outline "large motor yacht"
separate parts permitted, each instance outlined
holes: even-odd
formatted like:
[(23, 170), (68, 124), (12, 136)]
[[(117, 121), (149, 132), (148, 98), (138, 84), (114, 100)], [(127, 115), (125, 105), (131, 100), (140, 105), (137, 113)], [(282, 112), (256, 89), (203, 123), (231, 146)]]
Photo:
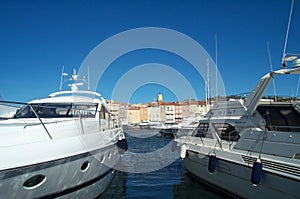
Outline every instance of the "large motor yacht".
[(190, 134), (176, 138), (177, 146), (180, 150), (180, 155), (187, 170), (192, 176), (201, 181), (216, 188), (232, 195), (244, 198), (300, 198), (300, 192), (300, 103), (296, 100), (281, 102), (262, 99), (265, 92), (269, 84), (274, 77), (281, 75), (288, 77), (293, 74), (300, 74), (300, 60), (296, 59), (292, 68), (288, 69), (286, 68), (271, 72), (262, 77), (257, 85), (246, 100), (229, 100), (223, 101), (219, 100), (203, 118), (199, 120), (199, 126)]
[[(69, 85), (72, 90), (58, 92), (50, 94), (48, 98), (38, 99), (25, 103), (1, 101), (4, 106), (21, 105), (12, 117), (0, 120), (0, 157), (1, 161), (0, 170), (0, 198), (94, 198), (101, 194), (108, 186), (113, 178), (114, 168), (120, 156), (127, 148), (127, 143), (123, 131), (116, 122), (111, 120), (109, 108), (106, 102), (99, 93), (86, 90), (79, 90), (78, 88), (82, 83), (75, 69), (73, 73), (65, 82), (72, 81)], [(64, 72), (62, 77), (68, 75)]]

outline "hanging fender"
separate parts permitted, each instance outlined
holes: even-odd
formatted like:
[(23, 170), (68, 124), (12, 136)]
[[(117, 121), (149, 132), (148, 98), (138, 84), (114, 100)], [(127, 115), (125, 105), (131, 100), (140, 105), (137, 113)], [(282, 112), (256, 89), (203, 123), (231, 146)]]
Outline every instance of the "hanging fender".
[(209, 173), (211, 173), (211, 174), (215, 172), (217, 159), (216, 155), (213, 153), (209, 155), (209, 159), (208, 168)]
[(253, 186), (257, 186), (259, 183), (261, 178), (262, 172), (262, 168), (263, 166), (261, 161), (259, 157), (253, 164), (251, 176), (251, 181), (253, 184)]
[(186, 156), (187, 146), (184, 144), (181, 146), (180, 155), (180, 156), (183, 160)]

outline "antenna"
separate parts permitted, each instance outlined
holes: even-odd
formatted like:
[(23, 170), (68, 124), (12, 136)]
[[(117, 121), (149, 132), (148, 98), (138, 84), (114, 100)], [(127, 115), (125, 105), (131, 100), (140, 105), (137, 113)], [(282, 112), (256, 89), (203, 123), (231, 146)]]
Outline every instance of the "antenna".
[[(269, 42), (267, 42), (267, 46), (269, 59), (270, 65), (270, 71), (273, 72), (272, 62), (271, 55), (270, 51)], [(275, 103), (277, 100), (277, 95), (276, 94), (275, 81), (273, 77), (272, 81), (273, 85), (274, 99)]]
[(299, 76), (297, 85), (296, 94), (296, 101), (298, 97), (299, 86), (300, 82), (300, 76)]
[(291, 6), (289, 18), (288, 23), (286, 35), (284, 46), (284, 49), (282, 59), (282, 68), (286, 68), (286, 62), (285, 58), (286, 54), (286, 49), (288, 38), (289, 31), (291, 20), (293, 8), (294, 2), (294, 0), (291, 1)]
[(205, 97), (206, 109), (208, 105), (208, 95), (207, 86), (207, 82), (205, 79)]
[(216, 52), (215, 51), (216, 57), (216, 59), (215, 57), (216, 61), (216, 102), (218, 102), (218, 55), (217, 40), (217, 35), (215, 35), (215, 46), (216, 44), (215, 48)]
[(60, 92), (62, 89), (63, 80), (64, 72), (64, 64), (62, 67), (61, 79), (60, 82)]
[(208, 98), (209, 102), (208, 100), (210, 107), (211, 105), (211, 100), (210, 97), (211, 99), (210, 86), (210, 79), (209, 74), (210, 76), (209, 63), (209, 59), (207, 59), (207, 94)]
[(88, 88), (86, 89), (90, 90), (90, 69), (89, 71), (90, 67), (88, 64)]

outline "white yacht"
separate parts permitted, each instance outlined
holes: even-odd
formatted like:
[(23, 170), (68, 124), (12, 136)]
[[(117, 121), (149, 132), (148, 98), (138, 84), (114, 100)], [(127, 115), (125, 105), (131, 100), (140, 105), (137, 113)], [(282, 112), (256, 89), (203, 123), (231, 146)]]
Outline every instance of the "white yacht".
[(245, 198), (300, 198), (300, 101), (281, 102), (267, 101), (261, 99), (268, 85), (273, 78), (278, 75), (288, 76), (294, 74), (300, 74), (300, 59), (293, 61), (294, 65), (290, 70), (285, 68), (268, 73), (262, 78), (249, 96), (245, 101), (241, 100), (220, 101), (214, 105), (204, 118), (199, 120), (199, 125), (191, 135), (186, 135), (175, 139), (177, 146), (180, 150), (180, 155), (188, 172), (192, 176), (201, 181), (216, 188), (238, 197)]
[(139, 124), (139, 128), (142, 129), (148, 129), (149, 127), (149, 122), (145, 121), (144, 121), (140, 123)]
[[(113, 177), (114, 167), (120, 156), (127, 148), (127, 143), (122, 129), (115, 124), (110, 119), (110, 115), (109, 108), (100, 94), (96, 92), (79, 90), (78, 86), (83, 85), (78, 75), (75, 70), (69, 80), (74, 81), (68, 86), (72, 87), (70, 91), (61, 91), (51, 94), (46, 98), (34, 100), (28, 103), (21, 103), (21, 108), (17, 111), (13, 117), (9, 119), (0, 120), (0, 198), (94, 198), (101, 194), (109, 185)], [(7, 102), (1, 101), (1, 104), (20, 104), (15, 102)], [(65, 77), (68, 74), (62, 73)]]
[(184, 135), (188, 135), (198, 126), (200, 117), (194, 117), (192, 118), (187, 118), (183, 120), (179, 123), (168, 123), (162, 124), (159, 128), (159, 133), (160, 133), (162, 137), (171, 137), (171, 138), (180, 136)]
[(179, 124), (178, 126), (178, 130), (175, 135), (175, 137), (186, 136), (191, 134), (199, 124), (199, 120), (203, 117), (202, 116), (198, 116), (195, 114), (196, 115), (188, 118), (183, 119)]
[(174, 123), (165, 123), (160, 127), (158, 128), (160, 128), (159, 133), (160, 133), (162, 137), (169, 137), (174, 138), (176, 136), (176, 132), (177, 134), (179, 127), (180, 129), (180, 124)]

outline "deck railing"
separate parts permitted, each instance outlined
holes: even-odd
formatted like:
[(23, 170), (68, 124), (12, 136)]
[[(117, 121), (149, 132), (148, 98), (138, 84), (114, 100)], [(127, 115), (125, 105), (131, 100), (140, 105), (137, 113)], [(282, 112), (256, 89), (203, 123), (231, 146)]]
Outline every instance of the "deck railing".
[[(23, 118), (37, 118), (39, 122), (40, 123), (28, 124), (27, 124), (23, 127), (25, 128), (29, 126), (38, 125), (42, 125), (45, 131), (50, 139), (54, 139), (53, 138), (50, 133), (45, 124), (56, 123), (60, 122), (64, 122), (67, 120), (60, 121), (50, 122), (45, 122), (41, 119), (43, 118), (79, 118), (82, 131), (84, 134), (83, 122), (82, 124), (82, 119), (87, 118), (95, 118), (97, 114), (98, 115), (100, 116), (101, 112), (103, 113), (103, 111), (97, 109), (97, 106), (94, 110), (72, 107), (72, 105), (85, 105), (82, 103), (78, 104), (74, 103), (69, 103), (71, 107), (62, 107), (61, 104), (53, 104), (49, 105), (37, 104), (33, 104), (20, 102), (4, 101), (0, 101), (0, 105), (10, 106), (14, 105), (16, 112), (12, 117), (6, 117), (1, 119), (11, 119), (16, 118), (14, 119)], [(111, 118), (112, 113), (106, 111), (105, 112), (108, 116), (108, 118), (104, 118), (107, 122), (106, 126), (102, 126), (100, 117), (98, 118), (99, 122), (99, 130), (118, 128), (119, 128), (119, 126), (118, 121), (112, 121)], [(41, 113), (37, 110), (42, 108), (46, 108), (51, 109), (59, 108), (61, 112), (65, 112), (67, 113), (63, 115), (61, 114), (47, 114)], [(33, 114), (33, 115), (28, 116), (20, 117), (17, 116), (18, 111), (24, 106), (28, 106)], [(67, 112), (72, 112), (77, 114), (72, 114), (68, 115)], [(86, 113), (89, 112), (93, 112), (93, 114), (87, 115)], [(69, 104), (67, 103), (63, 103), (64, 105)]]
[(24, 105), (22, 106), (26, 105), (29, 106), (31, 110), (34, 114), (37, 119), (38, 117), (38, 119), (40, 123), (43, 127), (50, 139), (53, 139), (45, 125), (41, 119), (39, 115), (33, 107), (32, 104), (19, 102), (2, 101), (1, 101), (0, 100), (0, 104), (13, 104)]

